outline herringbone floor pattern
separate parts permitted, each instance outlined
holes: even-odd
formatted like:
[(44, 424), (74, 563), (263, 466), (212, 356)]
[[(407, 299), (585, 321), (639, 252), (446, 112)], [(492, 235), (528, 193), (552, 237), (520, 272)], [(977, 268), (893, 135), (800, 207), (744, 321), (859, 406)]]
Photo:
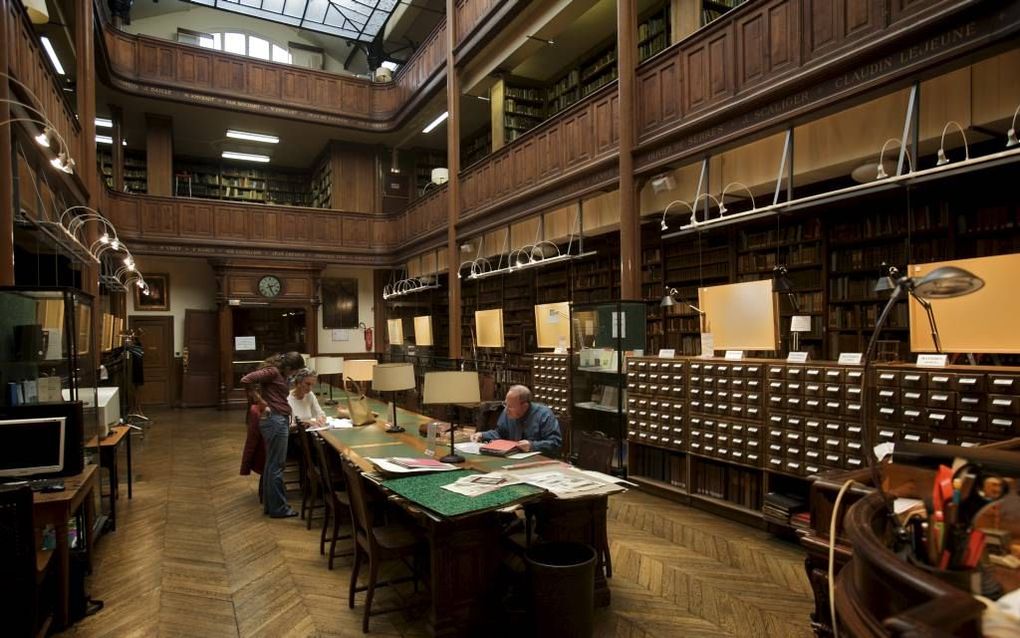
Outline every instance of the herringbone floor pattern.
[[(60, 635), (86, 638), (134, 636), (360, 636), (360, 606), (350, 611), (346, 604), (350, 559), (341, 559), (332, 573), (318, 552), (318, 528), (308, 531), (300, 519), (273, 520), (263, 517), (257, 499), (257, 476), (243, 477), (236, 474), (245, 431), (239, 414), (207, 410), (159, 412), (144, 439), (134, 439), (135, 467), (134, 499), (129, 502), (122, 488), (117, 531), (99, 540), (89, 592), (106, 603), (105, 609)], [(632, 490), (611, 499), (610, 534), (614, 571), (611, 608), (597, 612), (597, 636), (621, 638), (689, 636), (809, 636), (810, 589), (803, 571), (803, 556), (796, 546), (778, 541), (763, 532)], [(372, 636), (426, 636), (423, 614), (408, 614), (396, 613), (372, 617)], [(380, 608), (394, 599), (383, 588), (377, 598)]]

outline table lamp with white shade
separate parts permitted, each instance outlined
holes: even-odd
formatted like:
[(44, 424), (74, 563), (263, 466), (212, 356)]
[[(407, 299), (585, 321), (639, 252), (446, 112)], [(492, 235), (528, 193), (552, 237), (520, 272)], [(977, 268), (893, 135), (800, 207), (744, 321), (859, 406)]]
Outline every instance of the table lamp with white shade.
[[(444, 371), (426, 373), (424, 379), (423, 404), (441, 405), (470, 404), (480, 404), (480, 383), (478, 371)], [(465, 459), (456, 453), (454, 445), (454, 435), (455, 425), (451, 419), (450, 430), (450, 454), (439, 460), (445, 463), (462, 463)]]
[[(372, 381), (373, 375), (373, 368), (379, 363), (373, 359), (356, 359), (345, 361), (343, 366), (344, 386), (346, 392), (350, 417), (354, 425), (364, 425), (370, 423), (374, 420), (371, 415), (371, 411), (367, 409), (367, 404), (364, 396), (363, 383)], [(348, 380), (352, 381), (358, 396), (352, 398), (352, 395), (346, 384)]]
[[(344, 359), (341, 357), (330, 357), (321, 355), (315, 358), (315, 369), (319, 377), (331, 377), (342, 374), (344, 370)], [(327, 405), (336, 405), (337, 402), (332, 398), (333, 383), (328, 381), (329, 389), (329, 399), (324, 403)]]
[[(372, 388), (377, 391), (394, 393), (415, 388), (416, 386), (413, 363), (387, 363), (375, 365), (373, 369)], [(390, 433), (404, 432), (404, 428), (397, 424), (397, 412), (396, 397), (393, 396), (392, 407), (389, 424), (386, 431)]]

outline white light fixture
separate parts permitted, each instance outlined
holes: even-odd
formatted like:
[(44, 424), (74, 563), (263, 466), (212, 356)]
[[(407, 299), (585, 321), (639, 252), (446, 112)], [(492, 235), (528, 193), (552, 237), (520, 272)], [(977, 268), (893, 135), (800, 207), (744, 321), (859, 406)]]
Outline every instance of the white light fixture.
[(429, 133), (437, 127), (448, 118), (449, 112), (447, 111), (443, 113), (422, 130), (423, 133)]
[(113, 140), (111, 136), (96, 134), (95, 139), (96, 143), (103, 144), (113, 144)]
[(126, 139), (122, 139), (122, 146), (126, 147), (127, 145), (127, 141)]
[(658, 193), (672, 190), (675, 186), (675, 179), (668, 173), (664, 173), (653, 177), (650, 181), (654, 193)]
[(226, 132), (226, 137), (234, 139), (264, 143), (273, 144), (279, 143), (279, 137), (272, 135), (229, 129)]
[(41, 146), (46, 148), (50, 147), (50, 143), (47, 129), (42, 132), (34, 138), (37, 143)]
[(691, 213), (691, 223), (696, 223), (695, 217), (695, 213), (692, 206), (684, 200), (674, 200), (667, 205), (663, 212), (660, 224), (660, 227), (662, 231), (668, 230), (668, 226), (666, 222), (666, 216), (669, 209), (675, 204), (681, 204), (687, 207), (687, 208)]
[(52, 63), (56, 71), (60, 75), (66, 75), (65, 71), (55, 51), (49, 38), (45, 36), (41, 36), (40, 39), (44, 48)]
[(965, 132), (961, 125), (955, 121), (951, 120), (945, 124), (941, 137), (940, 144), (937, 155), (938, 159), (936, 165), (941, 166), (949, 163), (950, 161), (947, 157), (945, 152), (944, 145), (945, 136), (950, 126), (954, 124), (960, 132), (964, 142), (965, 152), (965, 161), (970, 159), (969, 156), (969, 149), (966, 137)]
[(266, 155), (245, 153), (230, 151), (223, 151), (221, 157), (225, 159), (230, 159), (254, 162), (267, 163), (270, 161), (270, 157)]
[(95, 120), (95, 126), (101, 128), (112, 128), (113, 124), (113, 120), (108, 118), (104, 118), (97, 117)]
[(748, 194), (752, 203), (752, 211), (756, 210), (756, 205), (753, 194), (747, 186), (740, 182), (731, 182), (724, 187), (719, 199), (720, 215), (726, 214), (727, 210), (725, 206), (725, 199), (727, 192), (731, 186), (737, 186), (743, 188)]

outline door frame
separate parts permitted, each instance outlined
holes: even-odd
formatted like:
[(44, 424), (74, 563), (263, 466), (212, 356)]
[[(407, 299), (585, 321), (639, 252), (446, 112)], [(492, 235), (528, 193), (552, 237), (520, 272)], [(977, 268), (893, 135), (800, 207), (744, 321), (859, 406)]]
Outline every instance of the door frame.
[(168, 402), (165, 407), (172, 408), (179, 407), (180, 399), (180, 389), (178, 379), (178, 367), (174, 347), (174, 316), (170, 315), (140, 314), (129, 314), (128, 319), (128, 328), (134, 328), (136, 320), (141, 320), (151, 323), (160, 323), (165, 324), (168, 343), (167, 351), (169, 358), (167, 374), (168, 392)]

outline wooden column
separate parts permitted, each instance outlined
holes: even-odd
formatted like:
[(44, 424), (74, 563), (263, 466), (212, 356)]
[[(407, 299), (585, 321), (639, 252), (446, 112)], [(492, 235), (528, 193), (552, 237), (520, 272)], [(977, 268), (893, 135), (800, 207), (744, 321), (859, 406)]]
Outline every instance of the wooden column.
[(373, 310), (374, 322), (372, 327), (374, 331), (373, 351), (379, 353), (383, 353), (387, 350), (383, 347), (383, 335), (386, 334), (387, 320), (387, 308), (384, 300), (382, 296), (384, 286), (386, 286), (389, 280), (389, 272), (386, 270), (373, 270), (373, 284), (374, 306)]
[[(14, 285), (14, 255), (13, 232), (14, 207), (12, 138), (10, 124), (1, 124), (0, 129), (0, 285)], [(0, 81), (0, 121), (5, 122), (10, 118), (10, 104), (3, 101), (10, 99), (9, 81), (5, 78)], [(8, 35), (8, 2), (13, 0), (0, 0), (0, 33)], [(9, 73), (9, 42), (0, 42), (0, 72)]]
[(113, 188), (116, 192), (124, 192), (124, 151), (123, 142), (123, 111), (119, 106), (113, 105), (108, 105), (113, 125), (111, 136), (113, 140), (112, 154)]
[(173, 126), (171, 118), (164, 116), (145, 113), (147, 130), (146, 145), (147, 194), (151, 195), (168, 196), (173, 195), (172, 189), (173, 167)]
[(448, 162), (449, 178), (448, 185), (448, 231), (447, 235), (449, 298), (449, 358), (456, 359), (461, 357), (461, 324), (460, 320), (461, 308), (460, 281), (457, 276), (459, 266), (455, 256), (459, 254), (457, 243), (456, 227), (461, 209), (459, 176), (460, 166), (460, 81), (459, 72), (454, 63), (454, 48), (456, 44), (456, 26), (457, 4), (456, 0), (446, 0), (447, 27), (446, 32), (447, 105), (449, 116), (447, 123)]
[[(77, 112), (80, 129), (80, 143), (75, 171), (85, 186), (87, 193), (86, 205), (94, 209), (98, 207), (100, 199), (99, 187), (100, 181), (95, 138), (95, 97), (96, 93), (95, 58), (93, 37), (94, 31), (94, 5), (91, 1), (74, 3), (75, 18), (74, 37), (76, 64)], [(99, 277), (99, 265), (82, 265), (82, 289), (93, 296), (91, 324), (92, 328), (90, 353), (93, 358), (91, 364), (94, 370), (98, 369), (101, 346), (101, 313)], [(89, 246), (100, 236), (99, 222), (91, 222), (86, 227), (86, 236)]]
[(633, 150), (635, 142), (635, 71), (637, 55), (636, 46), (637, 22), (636, 0), (618, 0), (617, 7), (619, 97), (619, 172), (621, 271), (621, 299), (641, 299), (641, 242), (640, 219), (633, 170)]

